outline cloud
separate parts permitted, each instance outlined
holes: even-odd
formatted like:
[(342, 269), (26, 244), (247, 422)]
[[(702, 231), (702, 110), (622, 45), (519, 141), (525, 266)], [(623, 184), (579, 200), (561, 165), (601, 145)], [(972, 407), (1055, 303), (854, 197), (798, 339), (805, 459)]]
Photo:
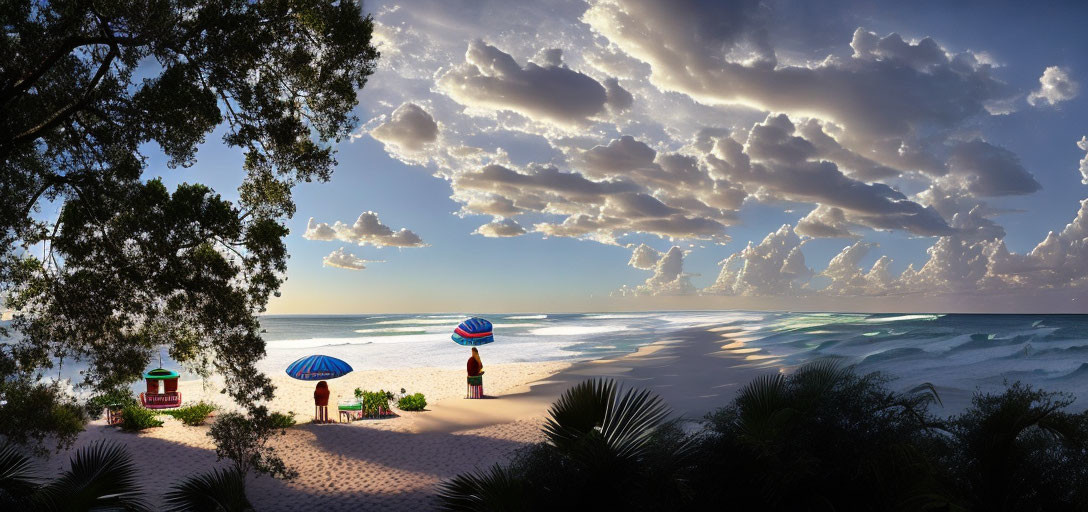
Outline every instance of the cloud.
[(873, 270), (866, 274), (859, 266), (860, 262), (876, 244), (859, 241), (847, 247), (831, 259), (827, 267), (817, 275), (829, 278), (831, 282), (823, 289), (822, 293), (834, 295), (866, 295), (885, 286), (887, 282), (886, 267), (890, 260), (878, 261)]
[(407, 151), (420, 151), (424, 149), (425, 145), (436, 141), (438, 136), (438, 125), (429, 113), (415, 103), (405, 102), (392, 113), (389, 119), (369, 132), (372, 137), (386, 144), (390, 144)]
[(839, 208), (850, 221), (878, 229), (902, 229), (916, 234), (933, 236), (951, 233), (951, 229), (937, 212), (908, 199), (904, 194), (883, 183), (867, 183), (853, 179), (842, 173), (834, 163), (818, 159), (816, 146), (804, 138), (795, 134), (795, 126), (785, 114), (772, 115), (750, 129), (744, 145), (728, 137), (717, 138), (712, 151), (705, 158), (717, 173), (733, 182), (744, 184), (749, 193), (758, 197), (817, 203), (828, 207)]
[(859, 236), (851, 232), (847, 226), (848, 222), (842, 209), (823, 205), (819, 205), (796, 223), (795, 232), (799, 235), (817, 238), (851, 238)]
[(1027, 195), (1038, 190), (1042, 187), (1029, 172), (1023, 167), (1015, 154), (1007, 150), (977, 139), (956, 145), (952, 151), (948, 163), (950, 177), (963, 180), (963, 187), (977, 196)]
[(317, 223), (312, 216), (308, 222), (306, 230), (302, 236), (306, 239), (311, 240), (327, 241), (338, 240), (356, 244), (361, 246), (369, 244), (375, 247), (422, 247), (426, 245), (418, 235), (405, 228), (395, 231), (380, 222), (377, 213), (370, 211), (362, 213), (351, 226), (338, 221), (330, 227), (328, 223)]
[(1079, 166), (1079, 170), (1082, 177), (1082, 184), (1088, 185), (1088, 136), (1082, 136), (1081, 140), (1077, 142), (1077, 146), (1082, 150), (1086, 151), (1086, 155), (1080, 160)]
[[(696, 290), (690, 280), (690, 275), (683, 272), (683, 263), (684, 251), (675, 246), (668, 251), (658, 257), (652, 266), (653, 274), (644, 284), (634, 288), (626, 287), (620, 289), (616, 294), (623, 296), (655, 296), (688, 295), (694, 294)], [(636, 254), (632, 254), (631, 265), (640, 268), (636, 263), (642, 264), (647, 262), (641, 257), (636, 262)], [(641, 251), (645, 254), (645, 250), (643, 245), (635, 249), (635, 253)]]
[(855, 53), (847, 59), (831, 58), (812, 64), (780, 64), (768, 34), (772, 23), (769, 9), (762, 2), (748, 1), (708, 5), (683, 2), (662, 3), (645, 0), (601, 0), (592, 3), (582, 20), (628, 54), (652, 66), (651, 79), (659, 88), (688, 94), (702, 101), (727, 104), (740, 103), (762, 109), (817, 115), (841, 124), (858, 133), (869, 133), (880, 136), (903, 136), (924, 125), (946, 127), (985, 111), (983, 102), (1000, 96), (1006, 87), (990, 76), (991, 65), (982, 63), (971, 53), (950, 54), (929, 38), (907, 43), (897, 33), (882, 37), (859, 28), (850, 43)]
[(703, 291), (708, 294), (758, 296), (798, 294), (802, 289), (805, 280), (812, 276), (812, 271), (806, 266), (804, 256), (801, 250), (802, 241), (789, 225), (783, 225), (776, 231), (769, 234), (757, 245), (750, 242), (744, 250), (733, 254), (719, 263), (721, 270), (715, 282)]
[(511, 237), (523, 235), (527, 231), (513, 219), (497, 219), (495, 221), (482, 225), (475, 230), (473, 234), (478, 234), (488, 238)]
[(351, 270), (364, 270), (367, 263), (378, 263), (381, 261), (370, 261), (361, 259), (341, 247), (323, 258), (323, 265), (326, 266)]
[(463, 105), (491, 110), (507, 110), (516, 112), (534, 120), (541, 120), (563, 125), (581, 125), (611, 109), (620, 111), (630, 107), (632, 96), (614, 80), (603, 85), (592, 77), (570, 69), (562, 64), (562, 52), (558, 49), (547, 50), (544, 63), (529, 62), (522, 68), (512, 56), (480, 40), (474, 40), (469, 44), (464, 63), (450, 70), (436, 82), (440, 90)]
[[(616, 238), (633, 233), (646, 233), (672, 239), (697, 239), (723, 242), (729, 239), (725, 233), (726, 225), (733, 220), (732, 212), (709, 205), (692, 196), (675, 196), (664, 188), (651, 183), (637, 184), (633, 176), (588, 177), (579, 172), (564, 172), (552, 166), (532, 165), (520, 170), (494, 164), (472, 171), (461, 172), (453, 177), (451, 185), (455, 192), (454, 199), (462, 203), (464, 213), (488, 213), (494, 215), (497, 210), (506, 210), (510, 216), (531, 213), (562, 216), (561, 222), (537, 222), (532, 229), (548, 236), (587, 238), (611, 244), (617, 243)], [(721, 193), (712, 187), (700, 192), (711, 195)], [(669, 173), (664, 168), (653, 164), (654, 172)]]
[[(423, 165), (450, 184), (458, 215), (487, 216), (476, 232), (484, 236), (533, 232), (631, 247), (631, 235), (726, 243), (741, 219), (765, 230), (760, 215), (739, 215), (746, 204), (809, 212), (785, 233), (780, 228), (723, 261), (720, 276), (705, 292), (738, 295), (830, 295), (920, 294), (1067, 286), (1061, 279), (1083, 282), (1057, 265), (1075, 266), (1080, 239), (1057, 231), (1026, 253), (1010, 252), (1004, 245), (1005, 230), (997, 221), (1006, 197), (1036, 192), (1040, 184), (1014, 153), (987, 140), (988, 116), (1010, 112), (1030, 91), (998, 76), (1005, 71), (983, 52), (951, 50), (935, 38), (875, 33), (855, 25), (859, 17), (825, 15), (821, 21), (769, 1), (710, 2), (619, 0), (549, 3), (441, 1), (422, 0), (419, 8), (380, 7), (374, 14), (384, 53), (378, 74), (359, 96), (364, 108), (385, 113), (396, 105), (421, 105), (442, 124), (433, 142), (422, 142), (417, 152), (389, 142), (385, 151), (406, 162)], [(859, 264), (881, 250), (866, 239), (875, 229), (931, 238), (925, 260), (893, 275), (890, 255), (881, 255), (870, 269)], [(856, 238), (822, 270), (807, 267), (803, 247), (808, 238)], [(1069, 95), (1070, 72), (1056, 67), (1029, 100), (1036, 106), (1052, 104)], [(672, 283), (687, 291), (683, 270), (670, 267), (655, 281), (626, 290), (651, 295)], [(630, 265), (655, 273), (666, 255), (642, 245), (633, 247)], [(338, 240), (337, 226), (314, 225), (313, 235)], [(397, 112), (371, 121), (363, 133), (392, 122)], [(1088, 185), (1087, 155), (1080, 172)]]
[(636, 247), (633, 251), (630, 259), (627, 265), (643, 270), (648, 270), (653, 268), (662, 256), (660, 252), (643, 243)]
[(1057, 66), (1050, 66), (1045, 69), (1043, 75), (1039, 78), (1040, 88), (1030, 93), (1027, 98), (1028, 103), (1033, 106), (1048, 105), (1052, 105), (1075, 98), (1079, 91), (1079, 84), (1070, 77), (1068, 69)]

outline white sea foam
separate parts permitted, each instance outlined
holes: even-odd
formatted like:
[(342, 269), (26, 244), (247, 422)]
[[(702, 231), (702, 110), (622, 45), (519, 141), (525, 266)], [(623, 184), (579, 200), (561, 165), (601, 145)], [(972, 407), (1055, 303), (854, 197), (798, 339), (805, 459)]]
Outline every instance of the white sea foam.
[(419, 332), (428, 330), (428, 327), (424, 326), (417, 327), (391, 327), (379, 328), (357, 329), (353, 331), (356, 333), (364, 334), (373, 333), (386, 333), (409, 332)]
[(583, 316), (586, 319), (602, 320), (607, 319), (639, 319), (648, 318), (652, 316), (651, 314), (592, 314)]
[(595, 334), (624, 331), (630, 329), (626, 326), (622, 325), (607, 325), (603, 326), (581, 325), (572, 325), (570, 326), (559, 326), (540, 328), (531, 330), (529, 334), (540, 336), (566, 336)]
[(401, 319), (384, 321), (374, 323), (378, 325), (437, 325), (446, 324), (455, 326), (460, 322), (456, 321), (465, 317), (448, 317), (449, 319), (430, 317), (428, 318)]
[(512, 320), (539, 320), (548, 318), (548, 315), (544, 314), (538, 315), (527, 315), (509, 316), (505, 319)]
[(945, 315), (935, 314), (915, 314), (913, 315), (905, 315), (890, 317), (881, 317), (865, 319), (865, 322), (872, 323), (882, 323), (915, 320), (935, 320), (940, 318)]

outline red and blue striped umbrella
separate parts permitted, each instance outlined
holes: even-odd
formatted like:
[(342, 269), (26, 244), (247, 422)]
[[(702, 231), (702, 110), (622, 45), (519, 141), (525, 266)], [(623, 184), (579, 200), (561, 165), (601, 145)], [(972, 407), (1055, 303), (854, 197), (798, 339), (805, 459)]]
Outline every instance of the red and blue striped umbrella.
[(477, 346), (487, 344), (494, 341), (492, 330), (492, 323), (485, 319), (474, 317), (460, 323), (451, 336), (454, 342), (464, 346)]
[(352, 367), (347, 363), (337, 358), (323, 355), (311, 355), (302, 358), (290, 364), (286, 370), (286, 373), (293, 378), (306, 381), (313, 381), (338, 378), (353, 371)]

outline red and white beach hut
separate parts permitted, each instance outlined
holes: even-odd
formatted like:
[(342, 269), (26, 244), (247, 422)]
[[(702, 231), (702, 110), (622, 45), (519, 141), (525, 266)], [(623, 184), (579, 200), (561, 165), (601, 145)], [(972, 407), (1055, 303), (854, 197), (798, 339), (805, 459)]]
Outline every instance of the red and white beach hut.
[(140, 394), (141, 405), (149, 409), (160, 409), (180, 407), (182, 398), (181, 394), (177, 389), (180, 376), (176, 371), (158, 368), (143, 374), (147, 384), (147, 391)]

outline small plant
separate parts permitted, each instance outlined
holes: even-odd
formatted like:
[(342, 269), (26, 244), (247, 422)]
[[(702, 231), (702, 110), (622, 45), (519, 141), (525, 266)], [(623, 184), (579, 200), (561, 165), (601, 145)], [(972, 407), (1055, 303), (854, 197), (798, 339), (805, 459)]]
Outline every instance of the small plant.
[(243, 475), (251, 470), (286, 479), (294, 479), (297, 475), (297, 471), (287, 467), (283, 460), (277, 456), (273, 447), (268, 445), (268, 441), (275, 435), (277, 428), (273, 426), (272, 415), (268, 414), (264, 407), (259, 407), (252, 410), (249, 416), (233, 412), (220, 415), (207, 434), (215, 441), (217, 460), (228, 459), (232, 461), (236, 470)]
[(393, 398), (393, 393), (383, 390), (375, 392), (364, 391), (362, 399), (362, 406), (365, 415), (371, 417), (381, 416), (387, 413), (390, 409), (390, 402)]
[(407, 411), (421, 411), (426, 408), (427, 404), (424, 394), (416, 392), (416, 393), (402, 396), (397, 402), (397, 407), (402, 410)]
[(137, 406), (139, 402), (130, 389), (124, 388), (119, 388), (106, 391), (93, 396), (87, 401), (84, 408), (90, 418), (96, 420), (100, 418), (103, 413), (105, 408), (109, 406), (118, 406), (122, 407), (133, 406)]
[(156, 413), (137, 405), (130, 405), (123, 408), (121, 426), (123, 430), (130, 431), (140, 431), (148, 428), (161, 427), (164, 423), (156, 418)]
[(394, 398), (394, 394), (389, 391), (381, 390), (374, 392), (356, 388), (354, 392), (356, 398), (361, 403), (363, 414), (368, 417), (375, 417), (387, 414), (390, 409), (390, 403)]
[(181, 421), (186, 425), (191, 426), (195, 426), (202, 425), (211, 413), (219, 409), (215, 405), (203, 402), (200, 402), (193, 405), (173, 410), (163, 411), (163, 413), (171, 416)]
[(294, 417), (294, 413), (289, 411), (289, 412), (285, 414), (277, 412), (270, 413), (269, 420), (272, 428), (279, 429), (285, 429), (293, 426), (297, 423)]

